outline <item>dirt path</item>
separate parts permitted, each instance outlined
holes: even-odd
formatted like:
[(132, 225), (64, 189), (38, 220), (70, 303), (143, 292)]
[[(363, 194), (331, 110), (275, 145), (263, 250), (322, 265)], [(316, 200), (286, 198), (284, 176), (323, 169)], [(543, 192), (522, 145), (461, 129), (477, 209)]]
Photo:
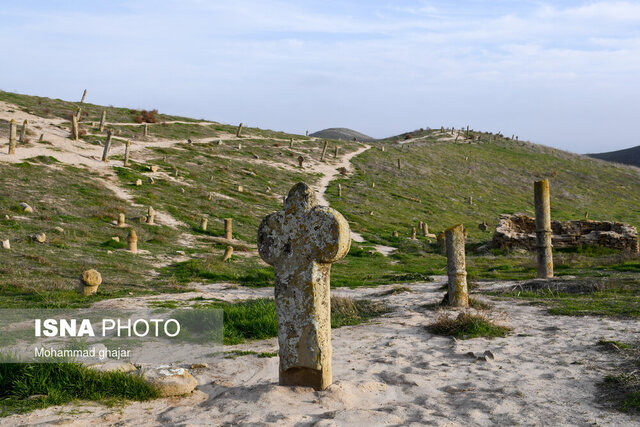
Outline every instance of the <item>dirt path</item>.
[[(616, 364), (616, 353), (604, 351), (596, 343), (601, 338), (632, 342), (640, 333), (640, 323), (632, 320), (547, 315), (545, 308), (512, 300), (495, 301), (490, 315), (515, 329), (507, 338), (460, 340), (432, 335), (424, 328), (438, 315), (422, 306), (442, 299), (444, 276), (433, 282), (406, 285), (413, 291), (389, 296), (379, 295), (392, 286), (332, 290), (333, 295), (386, 301), (394, 308), (393, 312), (367, 324), (332, 330), (334, 384), (321, 393), (305, 387), (283, 387), (278, 385), (278, 357), (260, 358), (253, 355), (227, 359), (211, 359), (208, 368), (192, 371), (198, 382), (198, 390), (188, 397), (162, 399), (112, 408), (87, 402), (54, 407), (0, 419), (2, 425), (36, 425), (67, 424), (75, 426), (224, 425), (248, 424), (273, 425), (440, 425), (640, 425), (638, 417), (610, 410), (600, 398), (598, 385)], [(266, 296), (273, 289), (227, 288), (222, 284), (204, 286), (194, 295), (219, 296), (226, 298), (250, 298)], [(224, 349), (277, 352), (276, 338), (230, 347)], [(494, 360), (477, 360), (486, 350), (494, 354)], [(141, 301), (123, 298), (135, 307)], [(167, 299), (178, 299), (179, 295), (169, 295)]]

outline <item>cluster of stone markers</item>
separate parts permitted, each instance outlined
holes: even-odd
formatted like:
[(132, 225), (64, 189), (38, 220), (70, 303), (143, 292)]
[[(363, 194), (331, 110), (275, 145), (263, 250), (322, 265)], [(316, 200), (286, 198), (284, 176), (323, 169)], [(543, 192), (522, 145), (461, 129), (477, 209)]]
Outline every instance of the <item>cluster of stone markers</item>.
[[(284, 203), (284, 209), (266, 216), (259, 226), (257, 239), (259, 254), (263, 260), (274, 267), (275, 285), (274, 293), (278, 328), (279, 358), (279, 381), (281, 385), (296, 386), (309, 386), (321, 391), (332, 383), (331, 358), (332, 354), (330, 316), (330, 276), (331, 264), (343, 258), (350, 249), (350, 228), (345, 218), (333, 208), (318, 205), (314, 191), (304, 183), (298, 183), (290, 191)], [(465, 260), (465, 230), (462, 223), (446, 229), (441, 239), (447, 258), (448, 292), (448, 304), (453, 307), (469, 307), (469, 301)], [(553, 278), (553, 264), (551, 256), (549, 185), (547, 179), (535, 183), (534, 188), (538, 246), (538, 278)], [(427, 224), (423, 223), (418, 226), (428, 235)]]

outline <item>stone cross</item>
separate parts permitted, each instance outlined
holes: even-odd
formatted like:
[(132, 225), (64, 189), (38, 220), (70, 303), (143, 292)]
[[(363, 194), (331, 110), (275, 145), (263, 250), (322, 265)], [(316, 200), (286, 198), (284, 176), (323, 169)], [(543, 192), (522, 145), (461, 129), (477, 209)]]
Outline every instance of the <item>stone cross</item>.
[(534, 183), (535, 224), (536, 226), (537, 252), (538, 270), (538, 278), (553, 278), (552, 235), (550, 212), (550, 204), (549, 181), (545, 179)]
[(345, 218), (334, 209), (318, 205), (314, 191), (307, 184), (300, 182), (291, 189), (285, 201), (283, 210), (266, 216), (260, 225), (257, 239), (259, 253), (263, 260), (274, 266), (275, 280), (275, 298), (280, 360), (279, 377), (281, 385), (298, 386), (309, 386), (321, 391), (332, 383), (331, 365), (330, 276), (331, 264), (341, 259), (348, 253), (351, 243), (349, 226)]
[(102, 132), (104, 131), (105, 124), (106, 118), (106, 110), (103, 110), (99, 127), (99, 131)]
[(131, 144), (130, 140), (127, 140), (125, 144), (125, 151), (123, 163), (123, 166), (127, 168), (128, 164), (130, 156), (130, 146)]
[(226, 218), (224, 223), (225, 237), (226, 239), (231, 240), (232, 240), (232, 229), (233, 219), (231, 218)]
[(103, 152), (102, 159), (103, 163), (108, 161), (109, 150), (110, 152), (112, 134), (110, 130), (108, 130), (107, 133), (107, 138), (105, 142), (104, 150)]
[(467, 276), (465, 262), (465, 241), (462, 223), (445, 230), (445, 234), (447, 259), (448, 283), (448, 295), (449, 305), (456, 307), (469, 307), (468, 296), (468, 291), (466, 277)]
[(15, 154), (16, 142), (16, 123), (14, 119), (10, 119), (9, 129), (9, 149), (8, 153), (9, 155), (13, 155)]
[(236, 137), (240, 137), (241, 135), (242, 130), (243, 126), (243, 123), (240, 123), (237, 129)]

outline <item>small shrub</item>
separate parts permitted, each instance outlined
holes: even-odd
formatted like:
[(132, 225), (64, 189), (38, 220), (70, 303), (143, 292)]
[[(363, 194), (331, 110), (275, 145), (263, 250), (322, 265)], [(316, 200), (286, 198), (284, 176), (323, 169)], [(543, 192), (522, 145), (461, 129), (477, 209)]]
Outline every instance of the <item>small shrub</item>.
[(434, 322), (427, 327), (428, 331), (436, 335), (451, 336), (460, 339), (470, 339), (478, 337), (485, 337), (489, 338), (498, 337), (505, 337), (511, 330), (511, 328), (493, 323), (487, 316), (464, 312), (459, 314), (456, 318), (450, 317), (445, 313), (439, 314)]

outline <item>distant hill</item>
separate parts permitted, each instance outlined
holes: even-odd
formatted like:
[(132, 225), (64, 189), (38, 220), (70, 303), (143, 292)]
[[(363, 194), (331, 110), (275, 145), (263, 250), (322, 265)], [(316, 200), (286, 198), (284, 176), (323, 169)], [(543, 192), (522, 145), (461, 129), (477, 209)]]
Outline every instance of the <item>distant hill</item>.
[(330, 128), (322, 130), (313, 133), (309, 136), (320, 138), (339, 140), (346, 140), (351, 141), (355, 137), (359, 141), (366, 142), (375, 141), (376, 139), (356, 131), (346, 128)]
[(631, 148), (620, 150), (608, 152), (591, 154), (586, 154), (590, 157), (608, 161), (626, 164), (635, 166), (640, 167), (640, 146), (636, 146)]

